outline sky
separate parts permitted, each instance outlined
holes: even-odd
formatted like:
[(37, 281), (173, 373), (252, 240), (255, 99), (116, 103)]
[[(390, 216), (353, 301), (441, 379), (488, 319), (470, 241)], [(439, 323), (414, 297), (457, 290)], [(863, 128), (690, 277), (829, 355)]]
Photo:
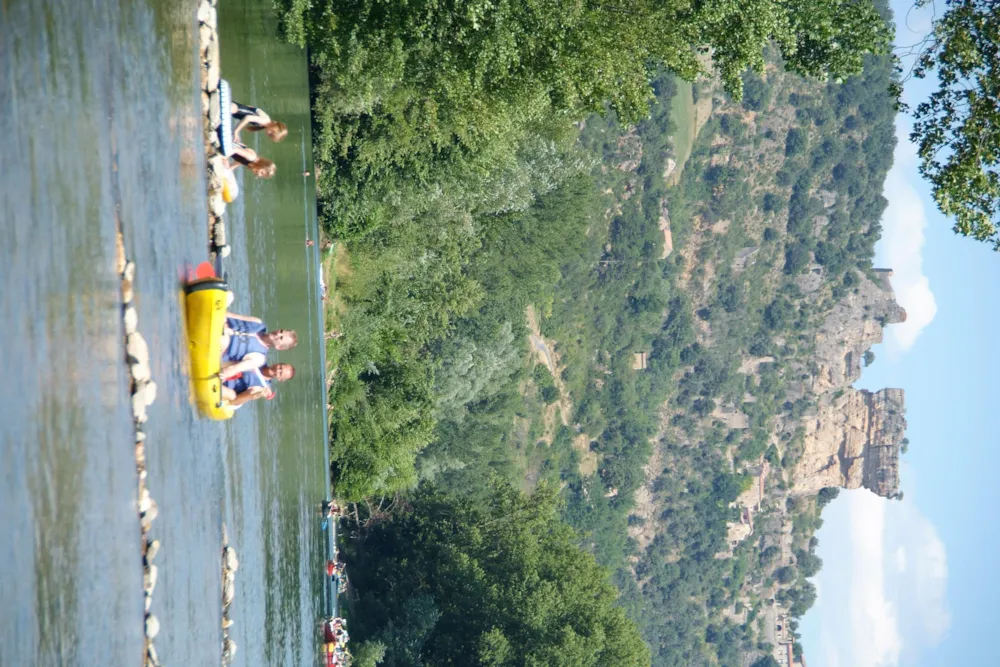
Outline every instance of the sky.
[[(888, 501), (862, 489), (843, 493), (824, 510), (818, 553), (825, 565), (814, 581), (818, 590), (817, 602), (800, 626), (808, 667), (983, 666), (1000, 665), (995, 638), (996, 601), (1000, 600), (1000, 582), (993, 572), (1000, 547), (1000, 530), (994, 529), (1000, 512), (1000, 439), (992, 392), (1000, 375), (1000, 351), (992, 345), (1000, 326), (1000, 316), (993, 291), (1000, 286), (1000, 256), (987, 245), (955, 235), (930, 198), (930, 188), (919, 176), (914, 146), (907, 139), (912, 119), (902, 114), (897, 119), (898, 144), (884, 193), (890, 204), (883, 217), (883, 236), (876, 250), (876, 264), (896, 271), (892, 281), (898, 302), (908, 311), (908, 322), (886, 328), (884, 343), (873, 348), (877, 358), (856, 386), (873, 390), (895, 386), (905, 389), (909, 445), (901, 470), (902, 501)], [(930, 25), (929, 10), (910, 12), (912, 2), (893, 1), (899, 45), (916, 43)], [(911, 80), (905, 86), (905, 100), (913, 105), (934, 90), (928, 81)]]

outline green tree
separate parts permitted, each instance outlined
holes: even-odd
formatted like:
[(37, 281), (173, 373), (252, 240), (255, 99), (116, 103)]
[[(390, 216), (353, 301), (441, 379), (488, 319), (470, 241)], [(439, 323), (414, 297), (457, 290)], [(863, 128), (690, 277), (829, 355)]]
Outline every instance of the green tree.
[(797, 572), (795, 568), (791, 566), (784, 566), (775, 571), (775, 577), (778, 582), (785, 585), (789, 584), (796, 580), (797, 576)]
[(1000, 26), (996, 3), (991, 0), (946, 0), (946, 10), (934, 23), (928, 47), (919, 57), (913, 75), (922, 78), (936, 72), (939, 87), (928, 99), (917, 106), (911, 140), (917, 143), (922, 175), (930, 181), (935, 202), (943, 213), (955, 219), (954, 232), (993, 244), (1000, 251), (1000, 236), (996, 227), (1000, 219), (1000, 65)]
[(444, 664), (485, 665), (597, 665), (648, 666), (651, 657), (635, 626), (615, 602), (618, 593), (592, 555), (576, 546), (577, 535), (557, 518), (557, 488), (544, 486), (527, 497), (506, 482), (494, 481), (485, 497), (452, 497), (423, 486), (389, 519), (377, 524), (346, 551), (354, 585), (361, 594), (351, 626), (357, 639), (381, 641), (387, 648), (383, 665)]
[(769, 655), (765, 655), (753, 663), (752, 663), (751, 667), (779, 667), (779, 663), (777, 661), (773, 656)]
[(875, 359), (875, 354), (869, 349), (864, 353), (863, 358), (864, 363), (866, 367), (871, 366)]

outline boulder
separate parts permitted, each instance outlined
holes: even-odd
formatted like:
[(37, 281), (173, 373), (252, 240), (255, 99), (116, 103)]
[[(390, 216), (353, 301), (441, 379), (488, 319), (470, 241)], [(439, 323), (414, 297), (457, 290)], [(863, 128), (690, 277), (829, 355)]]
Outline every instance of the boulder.
[(138, 424), (145, 424), (148, 420), (148, 416), (146, 412), (146, 405), (144, 401), (144, 397), (141, 393), (137, 393), (132, 396), (132, 412), (134, 420)]
[(233, 624), (233, 620), (229, 618), (224, 618), (222, 622), (222, 629), (225, 630), (232, 626)]
[(207, 82), (205, 90), (210, 93), (217, 91), (219, 86), (220, 74), (219, 42), (217, 36), (209, 45), (206, 56), (208, 75)]
[(123, 316), (125, 335), (131, 335), (137, 331), (137, 311), (133, 306), (129, 305), (124, 310)]
[(158, 569), (156, 565), (150, 565), (146, 570), (145, 574), (144, 574), (143, 589), (146, 595), (151, 596), (155, 588), (158, 577)]
[(222, 247), (226, 246), (226, 225), (220, 220), (213, 225), (213, 236), (214, 244), (218, 247)]
[(210, 93), (209, 114), (210, 125), (213, 130), (217, 130), (221, 123), (221, 115), (220, 98), (218, 90)]
[[(199, 26), (199, 36), (200, 56), (203, 62), (206, 60), (209, 48), (212, 42), (216, 37), (215, 30), (210, 26), (203, 24)], [(204, 86), (207, 82), (207, 68), (203, 68), (202, 76), (205, 81)]]
[(152, 643), (149, 643), (147, 653), (149, 662), (155, 667), (159, 667), (159, 663), (158, 656)]
[(155, 558), (159, 550), (161, 544), (159, 540), (152, 540), (147, 547), (145, 556), (145, 560), (147, 564), (151, 564)]
[(158, 634), (160, 627), (158, 619), (154, 615), (150, 614), (146, 617), (145, 628), (145, 634), (147, 638), (152, 639)]
[(223, 258), (229, 257), (229, 256), (231, 252), (231, 247), (228, 245), (226, 245), (222, 247), (221, 246), (220, 253)]
[(235, 655), (237, 650), (237, 646), (235, 642), (228, 638), (224, 641), (223, 655), (223, 659), (227, 662), (231, 662)]
[(151, 378), (151, 370), (148, 362), (144, 362), (136, 361), (130, 365), (130, 372), (135, 382), (137, 391), (140, 386), (149, 382)]
[(210, 27), (214, 31), (216, 28), (217, 14), (214, 6), (207, 0), (203, 0), (198, 7), (197, 18), (200, 24)]
[(226, 579), (223, 584), (222, 597), (222, 603), (224, 608), (229, 607), (233, 602), (235, 595), (235, 582), (231, 579)]
[(136, 266), (133, 261), (127, 261), (122, 272), (122, 280), (130, 282), (133, 282), (135, 278)]
[(139, 386), (135, 394), (139, 396), (146, 407), (150, 406), (155, 402), (157, 391), (157, 386), (155, 382), (151, 381), (147, 381)]
[(147, 488), (144, 488), (140, 491), (138, 508), (141, 514), (145, 514), (152, 507), (153, 501)]
[(140, 524), (141, 528), (144, 533), (148, 532), (151, 527), (153, 521), (158, 515), (158, 508), (155, 501), (150, 501), (150, 506), (148, 510), (141, 515)]
[(130, 360), (134, 363), (148, 364), (149, 360), (149, 350), (146, 342), (140, 333), (136, 332), (127, 336), (126, 343), (126, 351)]
[(222, 197), (221, 191), (215, 191), (209, 195), (209, 208), (212, 214), (221, 218), (224, 214), (226, 209), (226, 205)]
[(239, 568), (239, 563), (235, 549), (229, 546), (227, 546), (224, 551), (224, 564), (225, 568), (235, 572)]

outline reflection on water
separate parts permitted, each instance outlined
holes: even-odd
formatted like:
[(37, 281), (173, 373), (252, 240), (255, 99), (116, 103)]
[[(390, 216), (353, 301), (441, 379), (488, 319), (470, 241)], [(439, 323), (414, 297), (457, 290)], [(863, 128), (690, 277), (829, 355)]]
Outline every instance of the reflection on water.
[(323, 349), (318, 278), (318, 247), (306, 247), (305, 240), (317, 238), (314, 181), (302, 173), (312, 171), (307, 70), (305, 53), (275, 39), (276, 22), (270, 0), (230, 0), (220, 7), (220, 42), (224, 76), (231, 82), (235, 100), (261, 107), (288, 125), (290, 135), (283, 143), (274, 144), (262, 133), (244, 134), (250, 146), (279, 165), (276, 178), (262, 182), (242, 172), (241, 197), (229, 207), (229, 237), (233, 247), (233, 266), (247, 265), (246, 273), (234, 270), (230, 280), (237, 295), (236, 309), (262, 316), (270, 327), (296, 329), (300, 340), (296, 349), (278, 354), (276, 359), (296, 365), (296, 378), (277, 387), (278, 396), (273, 402), (253, 406), (255, 416), (241, 415), (231, 423), (230, 445), (226, 453), (227, 483), (227, 515), (233, 541), (242, 551), (232, 634), (247, 664), (314, 664), (321, 660), (315, 643), (323, 607), (323, 568), (325, 561), (325, 536), (320, 528), (318, 508), (328, 489), (325, 423), (325, 380), (320, 359)]

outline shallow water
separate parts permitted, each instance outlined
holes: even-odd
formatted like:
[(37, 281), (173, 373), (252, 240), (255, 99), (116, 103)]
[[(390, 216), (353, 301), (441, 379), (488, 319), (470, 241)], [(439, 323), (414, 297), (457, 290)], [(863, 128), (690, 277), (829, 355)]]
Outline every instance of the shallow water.
[[(237, 604), (243, 595), (255, 599), (256, 605), (236, 604), (232, 635), (248, 664), (300, 664), (319, 660), (315, 642), (323, 604), (322, 571), (325, 560), (325, 536), (320, 528), (319, 503), (326, 497), (328, 478), (325, 449), (324, 378), (320, 360), (323, 344), (318, 275), (318, 246), (306, 246), (306, 240), (317, 238), (314, 179), (302, 173), (313, 171), (309, 124), (308, 74), (304, 52), (275, 38), (277, 24), (269, 0), (228, 0), (219, 10), (222, 74), (231, 84), (234, 100), (260, 107), (289, 126), (289, 137), (276, 145), (262, 133), (243, 133), (247, 144), (279, 165), (276, 178), (262, 181), (245, 172), (240, 174), (242, 195), (229, 210), (233, 265), (247, 264), (248, 272), (230, 276), (237, 298), (234, 308), (262, 316), (270, 328), (296, 329), (299, 341), (297, 348), (276, 355), (276, 359), (296, 365), (296, 378), (280, 385), (274, 404), (256, 405), (256, 419), (232, 420), (233, 444), (227, 451), (227, 509), (231, 537), (244, 555), (238, 579)], [(248, 448), (240, 444), (245, 437), (256, 444)]]
[(241, 2), (226, 0), (220, 10), (224, 72), (241, 95), (250, 81), (255, 101), (290, 124), (290, 138), (270, 153), (279, 163), (278, 179), (244, 185), (243, 205), (229, 208), (234, 254), (226, 269), (239, 292), (237, 304), (265, 317), (271, 326), (297, 328), (301, 344), (286, 356), (300, 371), (272, 403), (245, 407), (229, 425), (200, 420), (190, 404), (178, 287), (185, 266), (206, 259), (206, 206), (199, 112), (195, 2), (170, 0), (0, 0), (0, 116), (8, 122), (0, 183), (0, 310), (6, 379), (0, 394), (0, 523), (0, 665), (141, 664), (143, 615), (133, 442), (114, 261), (116, 218), (122, 222), (128, 254), (138, 265), (136, 287), (140, 329), (150, 344), (152, 372), (160, 390), (147, 424), (148, 486), (161, 511), (150, 535), (162, 541), (152, 610), (162, 622), (156, 648), (166, 664), (217, 665), (220, 647), (220, 544), (223, 519), (241, 559), (233, 615), (238, 664), (310, 662), (321, 596), (322, 535), (312, 509), (326, 491), (315, 251), (305, 247), (304, 236), (316, 233), (311, 181), (300, 176), (309, 157), (305, 54), (275, 43), (268, 73), (237, 70), (234, 48), (262, 36), (269, 9), (241, 22)]

